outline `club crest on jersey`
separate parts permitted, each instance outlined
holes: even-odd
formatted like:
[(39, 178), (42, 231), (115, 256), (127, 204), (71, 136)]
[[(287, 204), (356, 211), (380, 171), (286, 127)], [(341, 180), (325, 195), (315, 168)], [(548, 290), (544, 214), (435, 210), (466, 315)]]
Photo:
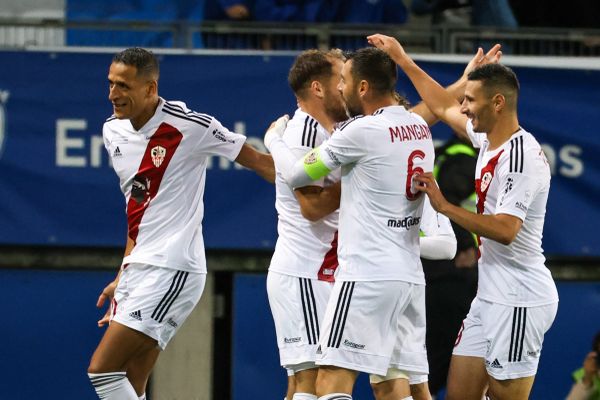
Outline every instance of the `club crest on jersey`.
[(317, 157), (314, 151), (312, 151), (305, 157), (304, 162), (305, 164), (309, 165), (313, 164), (317, 162)]
[(6, 132), (6, 121), (5, 112), (6, 114), (5, 106), (9, 96), (9, 91), (0, 90), (0, 158), (3, 152), (5, 141), (6, 135), (5, 130)]
[(163, 162), (166, 155), (166, 150), (164, 147), (160, 146), (156, 146), (151, 149), (151, 153), (152, 161), (155, 167), (159, 168), (160, 166)]
[(493, 176), (491, 172), (488, 171), (482, 176), (481, 181), (481, 192), (485, 192), (487, 189), (492, 180)]

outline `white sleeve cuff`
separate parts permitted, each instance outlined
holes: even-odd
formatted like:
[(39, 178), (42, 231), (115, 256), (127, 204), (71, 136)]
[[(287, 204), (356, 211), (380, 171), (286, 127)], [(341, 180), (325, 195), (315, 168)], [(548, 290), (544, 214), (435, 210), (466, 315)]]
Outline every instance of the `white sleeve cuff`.
[(438, 235), (440, 236), (420, 237), (420, 247), (421, 257), (430, 260), (449, 260), (455, 258), (457, 247), (457, 242), (455, 237), (447, 235)]

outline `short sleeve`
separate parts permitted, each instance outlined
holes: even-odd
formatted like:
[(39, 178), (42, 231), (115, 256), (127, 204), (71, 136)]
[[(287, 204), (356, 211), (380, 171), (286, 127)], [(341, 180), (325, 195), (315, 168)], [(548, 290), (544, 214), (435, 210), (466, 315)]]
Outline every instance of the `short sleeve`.
[(356, 123), (345, 127), (343, 130), (336, 130), (328, 141), (318, 148), (320, 158), (330, 171), (336, 169), (343, 165), (349, 164), (357, 161), (367, 154), (367, 150), (364, 139), (364, 131), (368, 128), (364, 127), (361, 129), (361, 125)]
[(536, 178), (519, 173), (509, 173), (499, 177), (500, 192), (496, 209), (496, 214), (507, 214), (515, 216), (524, 221), (529, 207), (533, 198), (534, 198), (539, 186), (539, 180)]
[(479, 133), (474, 131), (472, 123), (470, 119), (468, 119), (466, 125), (466, 131), (473, 145), (473, 147), (477, 148), (481, 148), (482, 146), (483, 141), (486, 137), (486, 133)]
[[(302, 124), (296, 126), (289, 124), (282, 138), (289, 150), (295, 161), (302, 159), (306, 154), (325, 142), (324, 135), (328, 135), (318, 124), (316, 120), (307, 115)], [(324, 177), (311, 183), (311, 186), (324, 186)]]
[(246, 136), (232, 132), (223, 126), (219, 121), (213, 118), (209, 126), (203, 134), (198, 136), (198, 141), (195, 147), (195, 151), (200, 154), (222, 156), (232, 161), (236, 159), (240, 152), (242, 147), (246, 140)]

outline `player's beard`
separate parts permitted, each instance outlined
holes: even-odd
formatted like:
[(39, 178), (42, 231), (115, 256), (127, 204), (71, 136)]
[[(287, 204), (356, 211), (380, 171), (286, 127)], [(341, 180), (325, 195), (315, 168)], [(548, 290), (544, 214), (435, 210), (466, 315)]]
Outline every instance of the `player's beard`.
[(339, 93), (332, 93), (328, 91), (325, 91), (324, 96), (324, 106), (326, 114), (336, 122), (340, 122), (344, 121), (348, 118), (344, 104), (340, 94)]
[(342, 95), (347, 115), (351, 118), (359, 115), (363, 115), (364, 111), (359, 99), (355, 92), (346, 97)]

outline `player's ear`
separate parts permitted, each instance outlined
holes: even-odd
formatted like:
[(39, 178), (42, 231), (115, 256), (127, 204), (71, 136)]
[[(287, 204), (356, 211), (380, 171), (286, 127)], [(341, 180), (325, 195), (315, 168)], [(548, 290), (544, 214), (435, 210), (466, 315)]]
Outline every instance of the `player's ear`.
[(364, 80), (361, 80), (359, 84), (359, 96), (363, 96), (366, 95), (369, 89), (369, 85), (368, 81)]
[(158, 93), (158, 83), (156, 80), (152, 80), (148, 82), (147, 87), (147, 95), (151, 97), (157, 95)]
[(506, 103), (506, 99), (504, 95), (498, 93), (493, 96), (492, 101), (493, 106), (495, 111), (499, 112), (504, 108)]
[(320, 82), (315, 80), (311, 82), (311, 92), (315, 95), (320, 98), (322, 98), (324, 97), (323, 88)]

